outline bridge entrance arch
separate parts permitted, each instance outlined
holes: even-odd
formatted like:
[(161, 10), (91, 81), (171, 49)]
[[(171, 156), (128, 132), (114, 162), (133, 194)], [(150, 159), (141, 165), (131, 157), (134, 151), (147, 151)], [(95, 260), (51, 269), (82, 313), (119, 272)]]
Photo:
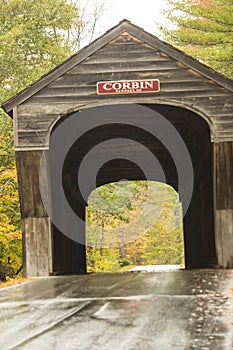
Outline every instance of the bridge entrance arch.
[[(183, 220), (185, 249), (185, 264), (187, 268), (208, 267), (218, 264), (215, 249), (213, 188), (213, 146), (210, 140), (210, 131), (207, 122), (196, 114), (186, 109), (172, 106), (149, 104), (143, 105), (131, 104), (120, 104), (95, 107), (78, 112), (69, 117), (64, 117), (54, 129), (54, 134), (69, 118), (73, 118), (74, 123), (67, 124), (69, 128), (79, 127), (83, 132), (79, 138), (73, 142), (64, 159), (63, 171), (62, 175), (64, 192), (68, 203), (73, 212), (82, 219), (79, 227), (80, 233), (75, 236), (75, 232), (64, 236), (61, 231), (69, 230), (69, 225), (66, 221), (70, 222), (69, 212), (65, 218), (63, 200), (56, 197), (55, 209), (59, 217), (63, 215), (63, 229), (60, 229), (53, 223), (53, 253), (54, 273), (75, 273), (86, 272), (85, 241), (85, 207), (88, 196), (94, 188), (108, 183), (123, 180), (153, 180), (166, 182), (178, 191), (185, 215)], [(100, 158), (99, 162), (93, 167), (85, 168), (83, 162), (90, 166), (86, 159), (89, 155), (91, 162)], [(70, 143), (70, 132), (67, 132), (68, 143)], [(95, 174), (86, 174), (89, 170)], [(59, 150), (54, 150), (55, 157)], [(82, 184), (82, 176), (86, 177)], [(51, 178), (56, 175), (56, 169)], [(67, 142), (63, 138), (63, 145)], [(82, 121), (87, 127), (81, 125)], [(80, 190), (80, 185), (85, 187)], [(177, 146), (177, 150), (171, 148)], [(82, 166), (85, 170), (82, 174)], [(181, 139), (184, 143), (179, 144)], [(183, 159), (188, 156), (189, 160)], [(191, 166), (190, 170), (185, 168)], [(187, 193), (190, 192), (190, 199)], [(179, 141), (176, 137), (181, 137)], [(53, 168), (56, 163), (52, 163)]]

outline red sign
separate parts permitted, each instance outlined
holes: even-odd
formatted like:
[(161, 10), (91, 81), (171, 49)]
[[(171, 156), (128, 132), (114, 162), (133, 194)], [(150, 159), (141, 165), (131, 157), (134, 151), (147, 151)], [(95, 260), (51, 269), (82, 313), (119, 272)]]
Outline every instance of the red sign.
[(97, 92), (99, 95), (104, 94), (127, 94), (142, 93), (146, 93), (159, 92), (160, 90), (160, 81), (157, 79), (152, 79), (148, 80), (137, 80), (115, 81), (110, 81), (98, 82), (97, 85)]

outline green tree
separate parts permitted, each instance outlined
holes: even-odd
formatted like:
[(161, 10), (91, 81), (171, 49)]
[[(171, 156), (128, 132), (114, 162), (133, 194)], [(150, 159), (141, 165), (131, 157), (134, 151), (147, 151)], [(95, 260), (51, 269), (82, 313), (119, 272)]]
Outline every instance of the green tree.
[[(72, 24), (78, 15), (77, 7), (69, 4), (63, 0), (50, 0), (49, 2), (45, 0), (0, 0), (0, 103), (1, 103), (24, 88), (35, 80), (61, 62), (73, 52), (68, 40), (68, 32)], [(3, 263), (7, 263), (8, 256), (11, 257), (12, 265), (15, 269), (19, 269), (21, 262), (21, 248), (20, 215), (14, 152), (13, 145), (13, 130), (11, 118), (0, 109), (0, 219), (1, 223), (0, 230), (0, 259)]]
[(72, 53), (68, 40), (68, 32), (78, 14), (76, 7), (68, 4), (63, 0), (12, 0), (4, 1), (2, 0), (0, 4), (0, 15), (1, 19), (0, 26), (0, 61), (1, 91), (0, 89), (1, 100), (5, 100), (19, 91), (61, 62)]
[(197, 59), (223, 74), (229, 77), (233, 78), (233, 19), (232, 15), (233, 9), (233, 0), (167, 0), (168, 7), (164, 12), (165, 16), (170, 22), (170, 28), (161, 28), (163, 34), (166, 40)]

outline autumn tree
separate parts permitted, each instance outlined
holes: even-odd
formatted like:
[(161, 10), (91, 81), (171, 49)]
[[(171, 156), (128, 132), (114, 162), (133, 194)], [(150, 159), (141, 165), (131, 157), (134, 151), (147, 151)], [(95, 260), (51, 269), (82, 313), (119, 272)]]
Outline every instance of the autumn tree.
[(0, 147), (1, 151), (0, 158), (0, 220), (1, 224), (0, 229), (0, 261), (4, 264), (8, 264), (8, 257), (11, 258), (12, 265), (16, 270), (20, 268), (22, 262), (21, 251), (21, 242), (20, 219), (19, 203), (18, 194), (18, 190), (14, 155), (12, 141), (13, 136), (12, 131), (2, 128), (0, 135)]
[(88, 266), (96, 271), (102, 271), (119, 268), (119, 259), (125, 258), (124, 245), (124, 234), (121, 226), (129, 223), (133, 206), (132, 207), (133, 200), (140, 190), (138, 186), (136, 186), (134, 182), (122, 181), (116, 183), (112, 183), (99, 187), (89, 195), (86, 219), (86, 229), (87, 251)]
[[(53, 0), (49, 1), (41, 0), (9, 0), (0, 2), (0, 103), (9, 98), (61, 62), (71, 54), (72, 50), (67, 39), (66, 33), (74, 20), (78, 15), (77, 8), (69, 4), (62, 0)], [(20, 215), (14, 152), (13, 145), (13, 131), (12, 120), (0, 109), (0, 218), (1, 222), (0, 231), (0, 259), (3, 263), (7, 263), (9, 256), (12, 261), (12, 266), (16, 269), (20, 268), (21, 260), (21, 248)]]
[(164, 12), (165, 16), (170, 22), (170, 26), (161, 29), (166, 40), (192, 56), (223, 74), (229, 77), (233, 77), (233, 19), (232, 15), (233, 9), (233, 0), (167, 0), (168, 7)]
[[(63, 61), (73, 53), (75, 49), (79, 48), (82, 40), (87, 39), (91, 40), (94, 34), (103, 11), (103, 1), (96, 2), (91, 10), (88, 6), (88, 0), (6, 0), (0, 0), (0, 104), (20, 91)], [(0, 217), (1, 221), (0, 234), (0, 260), (6, 262), (7, 256), (14, 254), (13, 264), (18, 268), (21, 252), (20, 244), (21, 240), (20, 234), (19, 205), (13, 143), (13, 127), (11, 118), (0, 109)]]
[[(154, 213), (149, 213), (148, 219), (150, 222), (149, 228), (142, 233), (139, 238), (129, 243), (126, 248), (126, 257), (133, 265), (146, 265), (175, 264), (184, 265), (184, 250), (181, 203), (179, 201), (177, 192), (173, 188), (162, 183), (153, 182), (152, 184), (156, 190), (156, 195), (153, 200), (154, 208)], [(156, 216), (156, 210), (160, 214)]]
[(86, 232), (87, 242), (87, 262), (89, 270), (94, 271), (109, 271), (121, 269), (124, 265), (172, 264), (183, 264), (184, 258), (182, 220), (182, 215), (181, 206), (178, 199), (178, 195), (172, 187), (160, 183), (149, 181), (122, 181), (124, 182), (113, 183), (102, 186), (93, 191), (88, 200), (87, 215), (87, 228)]

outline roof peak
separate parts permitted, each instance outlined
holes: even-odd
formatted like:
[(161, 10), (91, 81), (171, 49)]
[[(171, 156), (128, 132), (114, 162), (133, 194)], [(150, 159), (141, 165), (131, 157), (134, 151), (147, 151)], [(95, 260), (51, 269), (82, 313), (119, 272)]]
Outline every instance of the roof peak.
[(117, 37), (123, 33), (126, 32), (136, 37), (142, 41), (163, 52), (178, 61), (182, 63), (221, 86), (233, 92), (233, 80), (230, 79), (218, 73), (212, 69), (204, 65), (195, 59), (169, 44), (161, 40), (152, 34), (147, 32), (143, 28), (131, 23), (128, 19), (123, 19), (114, 27), (108, 30), (107, 32), (87, 46), (82, 49), (73, 55), (28, 87), (14, 96), (3, 104), (2, 108), (11, 116), (13, 108), (22, 103), (31, 97), (36, 93), (64, 74), (75, 66)]

